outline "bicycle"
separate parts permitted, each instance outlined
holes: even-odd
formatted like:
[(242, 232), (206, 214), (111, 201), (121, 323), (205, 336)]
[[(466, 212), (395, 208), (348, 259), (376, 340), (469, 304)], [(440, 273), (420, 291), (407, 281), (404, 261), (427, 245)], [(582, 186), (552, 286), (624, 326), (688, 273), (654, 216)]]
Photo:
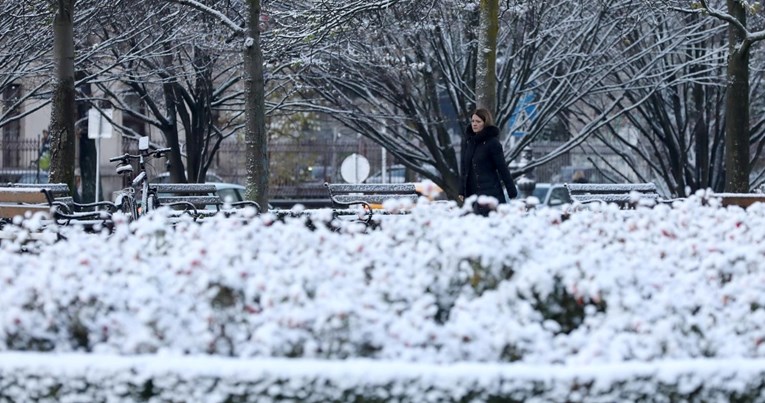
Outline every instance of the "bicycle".
[[(158, 207), (156, 189), (152, 189), (149, 185), (146, 169), (146, 159), (150, 157), (157, 159), (166, 155), (172, 149), (168, 148), (162, 148), (150, 151), (148, 137), (141, 137), (139, 140), (139, 153), (134, 155), (127, 153), (120, 156), (110, 158), (109, 162), (118, 162), (116, 169), (117, 174), (126, 176), (131, 175), (134, 171), (131, 161), (136, 159), (138, 162), (139, 173), (132, 179), (130, 186), (120, 191), (115, 198), (115, 203), (120, 211), (128, 215), (131, 220), (136, 220), (142, 215)], [(136, 202), (136, 193), (140, 185), (141, 197), (140, 204)]]

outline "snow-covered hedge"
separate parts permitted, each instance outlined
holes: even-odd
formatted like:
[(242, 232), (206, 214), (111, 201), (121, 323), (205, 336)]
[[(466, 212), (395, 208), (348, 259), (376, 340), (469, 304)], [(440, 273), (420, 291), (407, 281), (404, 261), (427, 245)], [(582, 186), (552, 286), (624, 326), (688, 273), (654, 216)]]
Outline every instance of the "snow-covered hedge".
[(454, 402), (671, 402), (686, 401), (709, 402), (759, 402), (765, 398), (765, 362), (750, 360), (698, 360), (643, 363), (597, 364), (582, 367), (550, 365), (463, 363), (449, 365), (423, 364), (367, 360), (321, 361), (305, 359), (235, 359), (220, 357), (112, 356), (93, 354), (33, 354), (5, 353), (0, 356), (0, 401), (25, 402), (115, 402), (134, 401), (215, 403), (222, 402), (393, 402), (439, 403)]
[[(382, 216), (380, 228), (365, 232), (351, 223), (338, 232), (320, 223), (330, 217), (327, 211), (314, 215), (309, 226), (304, 218), (277, 220), (272, 215), (219, 217), (200, 223), (181, 223), (172, 228), (161, 213), (132, 224), (117, 222), (114, 234), (90, 234), (62, 227), (64, 241), (44, 240), (33, 245), (10, 242), (0, 243), (0, 350), (75, 352), (124, 355), (153, 354), (170, 357), (185, 355), (216, 355), (246, 358), (296, 357), (326, 360), (369, 358), (373, 360), (441, 364), (472, 362), (564, 365), (571, 368), (624, 363), (712, 358), (716, 360), (761, 359), (765, 354), (765, 207), (758, 204), (746, 210), (722, 207), (702, 195), (669, 205), (623, 212), (612, 206), (566, 213), (550, 209), (526, 210), (522, 204), (503, 205), (487, 219), (448, 205), (421, 205), (405, 216)], [(759, 393), (760, 384), (745, 388), (748, 393)], [(649, 377), (654, 386), (664, 379)]]

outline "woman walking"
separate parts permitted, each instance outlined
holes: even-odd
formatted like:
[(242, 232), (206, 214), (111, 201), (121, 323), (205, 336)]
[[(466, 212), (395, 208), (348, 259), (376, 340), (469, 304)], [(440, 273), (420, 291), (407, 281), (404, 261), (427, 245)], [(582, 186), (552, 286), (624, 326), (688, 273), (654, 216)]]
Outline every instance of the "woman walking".
[[(477, 109), (472, 115), (470, 125), (467, 129), (462, 141), (461, 170), (461, 180), (460, 201), (467, 197), (474, 195), (482, 195), (491, 196), (497, 199), (499, 203), (507, 203), (502, 184), (507, 190), (507, 194), (511, 199), (517, 197), (517, 190), (505, 160), (502, 146), (499, 140), (499, 129), (493, 123), (491, 113), (485, 109)], [(482, 211), (483, 215), (489, 211)]]

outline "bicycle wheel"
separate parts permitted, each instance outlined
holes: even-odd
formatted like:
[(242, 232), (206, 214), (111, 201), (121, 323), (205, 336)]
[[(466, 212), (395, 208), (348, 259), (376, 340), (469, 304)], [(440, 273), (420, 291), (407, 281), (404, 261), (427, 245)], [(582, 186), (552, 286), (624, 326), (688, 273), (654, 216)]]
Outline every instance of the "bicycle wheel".
[(147, 197), (147, 207), (146, 212), (156, 210), (159, 206), (158, 200), (157, 199), (157, 195), (153, 193), (150, 193)]
[(118, 196), (115, 204), (117, 204), (119, 211), (127, 215), (131, 221), (137, 220), (138, 216), (138, 213), (134, 199), (129, 195), (123, 194)]

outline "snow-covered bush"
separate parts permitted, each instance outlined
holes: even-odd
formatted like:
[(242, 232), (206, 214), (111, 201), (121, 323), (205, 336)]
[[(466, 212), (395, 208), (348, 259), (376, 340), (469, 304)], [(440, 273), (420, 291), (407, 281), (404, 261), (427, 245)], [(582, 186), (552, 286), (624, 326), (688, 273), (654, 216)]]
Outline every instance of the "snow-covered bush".
[(457, 402), (691, 402), (761, 402), (765, 396), (765, 362), (749, 360), (697, 360), (643, 363), (599, 364), (580, 366), (521, 364), (457, 363), (449, 365), (392, 362), (357, 359), (332, 361), (303, 359), (236, 359), (212, 356), (171, 357), (158, 355), (124, 356), (74, 354), (0, 353), (0, 401), (17, 402), (222, 402), (301, 402), (305, 403), (384, 402), (438, 403)]
[[(33, 364), (0, 368), (1, 390), (46, 390), (48, 383), (73, 382), (60, 390), (77, 394), (83, 384), (101, 385), (95, 396), (115, 390), (150, 397), (174, 392), (172, 385), (188, 389), (187, 399), (209, 382), (222, 388), (253, 387), (259, 399), (284, 390), (285, 374), (264, 382), (278, 388), (262, 391), (257, 377), (237, 383), (218, 373), (201, 376), (169, 370), (173, 380), (161, 387), (162, 375), (144, 375), (133, 367), (148, 354), (161, 362), (174, 362), (173, 357), (237, 357), (251, 363), (278, 358), (302, 358), (294, 362), (348, 363), (371, 358), (375, 362), (454, 368), (465, 363), (523, 371), (542, 365), (539, 377), (518, 383), (516, 372), (495, 383), (472, 377), (473, 370), (459, 373), (470, 384), (455, 392), (451, 385), (435, 385), (416, 370), (391, 381), (371, 381), (367, 387), (352, 383), (346, 375), (315, 373), (294, 389), (295, 397), (320, 384), (339, 402), (357, 394), (369, 397), (391, 388), (442, 396), (446, 392), (455, 401), (483, 400), (501, 392), (520, 397), (577, 401), (595, 396), (604, 401), (614, 396), (700, 396), (707, 400), (757, 401), (761, 394), (765, 308), (765, 206), (723, 208), (702, 194), (679, 203), (627, 211), (604, 205), (571, 212), (542, 208), (527, 211), (523, 204), (501, 205), (487, 218), (449, 204), (420, 204), (405, 215), (381, 215), (374, 231), (347, 220), (330, 223), (331, 211), (291, 216), (245, 214), (171, 225), (163, 212), (129, 224), (118, 216), (113, 233), (90, 233), (67, 227), (42, 229), (34, 219), (3, 230), (16, 234), (16, 241), (0, 241), (0, 349), (4, 358), (19, 350), (101, 357), (125, 356), (131, 377), (92, 381), (92, 368), (73, 373)], [(589, 378), (546, 376), (556, 369), (606, 368)], [(748, 375), (693, 370), (741, 365), (753, 368)], [(146, 393), (146, 381), (157, 387)], [(607, 368), (619, 368), (617, 377)]]
[(20, 254), (18, 244), (3, 242), (0, 252), (0, 350), (75, 351), (129, 355), (151, 353), (174, 355), (210, 354), (243, 357), (365, 358), (440, 363), (471, 361), (574, 365), (690, 358), (759, 358), (765, 356), (765, 245), (765, 215), (762, 206), (724, 209), (698, 197), (671, 206), (622, 211), (610, 206), (568, 213), (545, 208), (526, 211), (522, 204), (501, 205), (488, 217), (476, 216), (450, 205), (418, 205), (411, 214), (382, 216), (378, 230), (365, 232), (350, 223), (338, 232), (325, 225), (306, 226), (305, 217), (278, 219), (270, 215), (218, 217), (199, 223), (184, 222), (171, 227), (161, 212), (135, 223), (117, 222), (113, 235), (60, 229), (66, 240), (41, 245), (38, 250)]

